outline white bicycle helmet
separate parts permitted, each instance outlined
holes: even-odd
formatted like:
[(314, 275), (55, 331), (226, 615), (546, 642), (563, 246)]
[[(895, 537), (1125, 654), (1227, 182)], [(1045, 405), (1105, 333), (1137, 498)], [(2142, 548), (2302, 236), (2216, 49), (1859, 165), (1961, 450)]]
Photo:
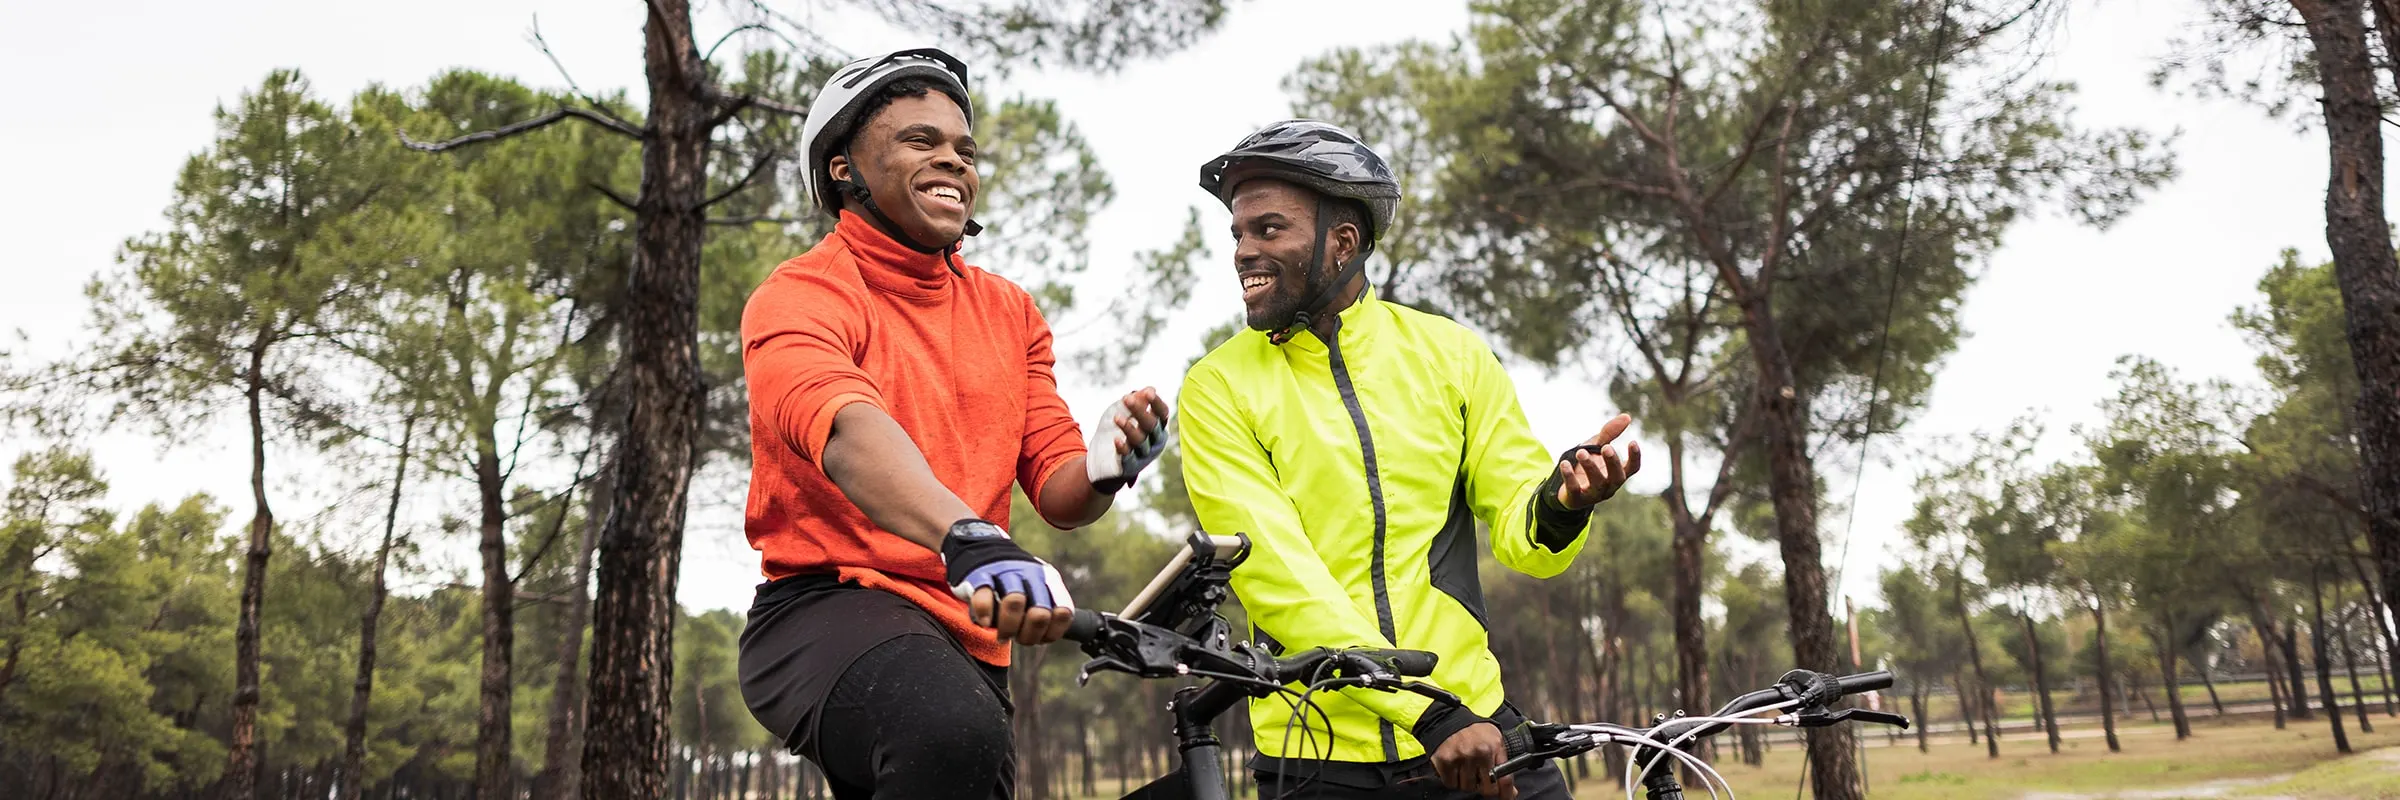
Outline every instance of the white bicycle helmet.
[[(967, 98), (967, 69), (963, 61), (937, 48), (916, 48), (855, 60), (835, 72), (817, 94), (804, 124), (802, 144), (808, 160), (803, 175), (803, 190), (822, 213), (838, 217), (845, 193), (858, 201), (904, 244), (922, 252), (941, 253), (956, 249), (957, 241), (938, 247), (926, 247), (897, 234), (897, 227), (877, 206), (863, 180), (845, 181), (831, 179), (827, 166), (838, 145), (845, 148), (860, 121), (859, 114), (880, 91), (897, 80), (913, 77), (929, 80), (948, 93), (954, 93), (970, 127), (974, 122), (974, 110)], [(982, 227), (970, 218), (962, 234), (974, 236)], [(860, 168), (854, 158), (851, 162), (854, 178)]]

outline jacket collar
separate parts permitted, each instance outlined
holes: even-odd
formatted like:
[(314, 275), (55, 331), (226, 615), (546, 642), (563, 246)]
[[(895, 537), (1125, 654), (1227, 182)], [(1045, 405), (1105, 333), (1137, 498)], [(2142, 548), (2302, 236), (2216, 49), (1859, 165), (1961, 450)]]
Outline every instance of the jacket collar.
[(845, 210), (841, 212), (834, 234), (854, 256), (863, 279), (878, 289), (910, 297), (931, 297), (939, 295), (948, 287), (953, 276), (949, 262), (943, 255), (919, 252), (898, 242), (860, 215)]
[[(1390, 313), (1378, 299), (1373, 285), (1369, 284), (1354, 302), (1336, 315), (1339, 324), (1334, 336), (1345, 352), (1370, 343), (1377, 332), (1390, 325)], [(1286, 345), (1308, 353), (1325, 354), (1329, 349), (1313, 327), (1291, 339)]]

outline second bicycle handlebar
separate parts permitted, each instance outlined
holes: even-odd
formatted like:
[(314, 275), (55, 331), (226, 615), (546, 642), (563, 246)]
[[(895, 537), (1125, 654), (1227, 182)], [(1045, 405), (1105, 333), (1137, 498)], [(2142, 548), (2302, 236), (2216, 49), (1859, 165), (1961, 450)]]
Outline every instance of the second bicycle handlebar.
[[(1110, 666), (1145, 677), (1191, 674), (1231, 673), (1269, 686), (1330, 677), (1374, 679), (1429, 676), (1438, 664), (1438, 655), (1429, 651), (1379, 648), (1316, 648), (1278, 658), (1239, 643), (1229, 648), (1212, 647), (1168, 630), (1089, 609), (1075, 609), (1064, 638), (1079, 643), (1088, 654), (1115, 662)], [(1334, 668), (1330, 674), (1321, 674), (1329, 664)]]
[[(1772, 707), (1787, 707), (1788, 724), (1800, 727), (1818, 727), (1848, 721), (1873, 722), (1908, 727), (1909, 721), (1901, 715), (1862, 709), (1831, 710), (1830, 705), (1846, 696), (1885, 689), (1893, 685), (1894, 676), (1886, 670), (1836, 677), (1804, 670), (1793, 670), (1771, 687), (1742, 695), (1725, 704), (1712, 718), (1736, 717)], [(1494, 778), (1528, 768), (1542, 760), (1570, 756), (1608, 743), (1610, 739), (1578, 731), (1571, 725), (1533, 723), (1529, 721), (1503, 734), (1510, 759), (1494, 770)], [(1645, 731), (1648, 739), (1659, 742), (1683, 742), (1716, 734), (1730, 728), (1731, 724), (1706, 718), (1686, 719), (1668, 719)]]

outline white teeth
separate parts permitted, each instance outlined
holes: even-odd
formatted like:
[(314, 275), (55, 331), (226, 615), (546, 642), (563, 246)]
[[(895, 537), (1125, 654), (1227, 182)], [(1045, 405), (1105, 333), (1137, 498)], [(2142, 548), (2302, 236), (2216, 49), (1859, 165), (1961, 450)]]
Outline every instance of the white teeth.
[(1241, 284), (1245, 290), (1262, 287), (1268, 283), (1268, 279), (1264, 277), (1249, 277), (1242, 279)]
[(961, 202), (962, 198), (960, 192), (955, 188), (944, 186), (938, 186), (927, 190), (927, 194), (954, 202)]

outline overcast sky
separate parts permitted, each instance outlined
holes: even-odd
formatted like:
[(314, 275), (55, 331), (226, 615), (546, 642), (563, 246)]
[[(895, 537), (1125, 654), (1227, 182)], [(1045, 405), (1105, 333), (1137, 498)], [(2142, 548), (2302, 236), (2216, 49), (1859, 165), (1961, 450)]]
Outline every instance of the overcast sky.
[[(370, 84), (415, 86), (444, 68), (469, 67), (552, 87), (561, 80), (526, 37), (533, 20), (584, 88), (641, 91), (641, 4), (564, 0), (428, 0), (402, 5), (291, 0), (82, 4), (0, 0), (0, 73), (14, 77), (1, 97), (0, 151), (12, 155), (0, 201), (0, 238), (10, 249), (0, 328), (26, 331), (34, 354), (55, 355), (89, 339), (84, 284), (112, 268), (122, 240), (159, 226), (179, 165), (212, 139), (211, 113), (281, 66), (302, 68), (321, 96), (337, 101)], [(2044, 457), (2072, 453), (2071, 424), (2093, 422), (2119, 355), (2148, 354), (2194, 378), (2254, 379), (2251, 350), (2225, 320), (2235, 306), (2256, 304), (2255, 281), (2287, 246), (2323, 260), (2324, 137), (2269, 120), (2249, 107), (2184, 99), (2149, 87), (2147, 77), (2173, 38), (2197, 22), (2195, 0), (2086, 0), (2076, 6), (2046, 70), (2081, 87), (2075, 120), (2089, 126), (2137, 125), (2163, 134), (2177, 129), (2181, 176), (2106, 234), (2050, 216), (2016, 226), (1966, 297), (1962, 320), (1970, 336), (1944, 366), (1927, 414), (1877, 448), (1900, 456), (1933, 437), (1999, 429), (2020, 412), (2039, 411), (2051, 429)], [(1224, 29), (1193, 50), (1104, 77), (1020, 73), (997, 93), (1052, 96), (1092, 143), (1119, 190), (1115, 204), (1095, 219), (1090, 296), (1108, 296), (1134, 252), (1171, 241), (1188, 206), (1200, 206), (1207, 230), (1223, 230), (1226, 214), (1193, 185), (1199, 163), (1290, 108), (1278, 82), (1304, 58), (1334, 47), (1447, 37), (1466, 28), (1464, 2), (1239, 2)], [(247, 449), (235, 416), (171, 449), (130, 428), (90, 442), (113, 481), (111, 501), (125, 509), (206, 490), (247, 518)], [(695, 607), (746, 607), (758, 564), (740, 536), (741, 479), (695, 484), (695, 523), (688, 537), (681, 597)], [(1916, 467), (1906, 460), (1864, 473), (1855, 521), (1837, 513), (1824, 519), (1828, 568), (1844, 571), (1844, 589), (1867, 602), (1878, 566), (1892, 562)], [(1079, 419), (1115, 394), (1147, 383), (1172, 392), (1201, 331), (1239, 309), (1229, 256), (1221, 246), (1187, 308), (1126, 386), (1067, 385)], [(1563, 450), (1612, 416), (1599, 373), (1515, 371), (1522, 400), (1544, 445)], [(848, 15), (797, 10), (853, 54), (925, 43)], [(275, 475), (280, 514), (304, 517), (324, 502), (322, 470)], [(1837, 501), (1852, 494), (1857, 450), (1834, 450), (1822, 466)], [(1654, 458), (1634, 488), (1663, 486), (1663, 464)], [(410, 513), (422, 518), (444, 501), (429, 497)], [(702, 23), (705, 39), (729, 27), (718, 20)], [(6, 441), (0, 455), (12, 459), (27, 443)]]

